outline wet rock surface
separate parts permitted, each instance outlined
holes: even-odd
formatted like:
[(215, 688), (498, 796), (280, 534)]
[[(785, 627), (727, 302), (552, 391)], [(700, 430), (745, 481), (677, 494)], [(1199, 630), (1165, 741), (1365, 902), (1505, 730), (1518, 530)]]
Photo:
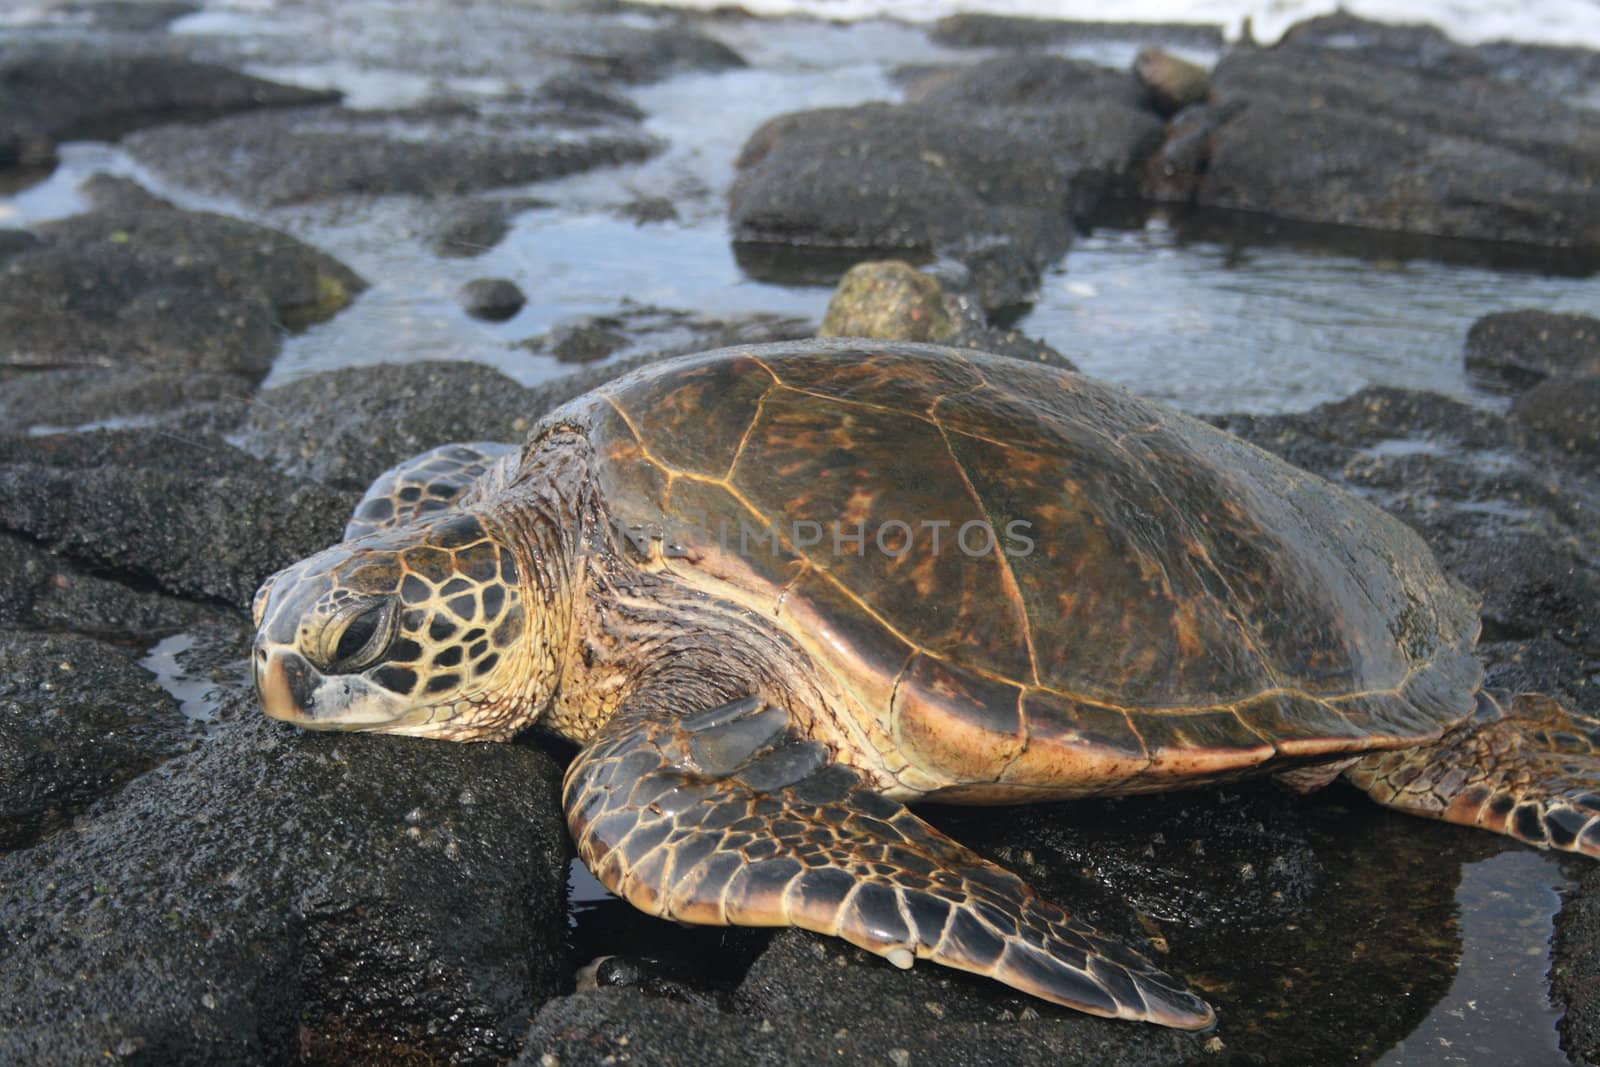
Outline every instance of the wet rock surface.
[(251, 711), (194, 753), (132, 783), (89, 818), (31, 849), (0, 859), (0, 991), (0, 1053), (10, 1062), (79, 1062), (109, 1058), (177, 1063), (419, 1059), (485, 1063), (513, 1053), (531, 1010), (562, 981), (561, 882), (567, 848), (554, 807), (557, 770), (548, 758), (526, 747), (448, 745), (378, 737), (304, 736)]
[[(860, 259), (893, 252), (930, 257), (939, 252), (960, 259), (975, 248), (1003, 244), (1012, 263), (996, 279), (987, 302), (993, 307), (1015, 302), (1037, 282), (1038, 271), (1070, 245), (1073, 229), (1059, 207), (1073, 200), (1072, 172), (1063, 172), (1047, 148), (1023, 132), (979, 124), (962, 115), (930, 109), (871, 105), (794, 114), (770, 121), (753, 135), (738, 159), (739, 174), (729, 198), (734, 239), (741, 244), (852, 250)], [(992, 160), (1006, 158), (1009, 166), (997, 172)]]
[(524, 436), (537, 417), (530, 391), (491, 368), (471, 363), (421, 362), (380, 368), (357, 368), (309, 377), (263, 393), (252, 406), (241, 436), (245, 448), (291, 474), (353, 492), (362, 492), (379, 473), (403, 459), (451, 441), (515, 441)]
[(900, 260), (862, 262), (849, 270), (836, 289), (816, 336), (855, 337), (945, 344), (957, 348), (970, 348), (1073, 370), (1073, 364), (1052, 347), (1017, 331), (989, 325), (972, 271), (954, 261), (941, 261), (921, 271)]
[(1116, 195), (1132, 195), (1136, 172), (1161, 143), (1161, 122), (1151, 111), (1147, 91), (1131, 74), (1061, 57), (1024, 55), (998, 58), (921, 79), (907, 88), (908, 101), (940, 109), (975, 109), (978, 118), (1002, 123), (1047, 145), (1077, 188), (1086, 190), (1071, 205), (1071, 214), (1080, 221), (1094, 221), (1099, 205), (1091, 192), (1097, 187)]
[(1574, 1063), (1587, 1064), (1600, 1062), (1600, 872), (1590, 871), (1583, 878), (1577, 891), (1563, 908), (1558, 920), (1551, 979), (1553, 992), (1568, 1008), (1562, 1023), (1563, 1045)]
[(436, 222), (430, 236), (430, 245), (438, 256), (454, 258), (469, 258), (478, 256), (494, 248), (509, 231), (514, 217), (524, 211), (551, 206), (549, 202), (531, 198), (505, 198), (501, 199), (474, 199), (461, 202), (446, 210)]
[(183, 596), (246, 606), (262, 578), (336, 540), (356, 497), (283, 474), (216, 437), (173, 435), (158, 431), (126, 430), (54, 436), (0, 438), (0, 528), (25, 536), (86, 565)]
[(1290, 37), (1271, 49), (1236, 48), (1215, 68), (1206, 120), (1205, 157), (1191, 189), (1179, 191), (1147, 183), (1150, 195), (1191, 199), (1203, 207), (1248, 211), (1286, 218), (1440, 236), (1592, 249), (1600, 246), (1600, 197), (1589, 178), (1600, 159), (1600, 144), (1589, 112), (1501, 78), (1419, 65), (1391, 48), (1332, 48)]
[(624, 322), (619, 316), (598, 315), (584, 316), (555, 324), (547, 335), (526, 342), (532, 349), (549, 353), (563, 363), (587, 364), (607, 359), (628, 345), (629, 339), (623, 331)]
[[(206, 266), (186, 265), (116, 243), (98, 241), (87, 243), (52, 242), (9, 259), (0, 276), (0, 327), (3, 331), (6, 369), (140, 366), (218, 373), (259, 380), (270, 367), (279, 343), (272, 310), (259, 293), (229, 292)], [(174, 315), (179, 300), (184, 302), (187, 314)]]
[(1288, 30), (1283, 40), (1295, 46), (1317, 47), (1355, 54), (1376, 62), (1449, 77), (1493, 77), (1564, 100), (1580, 96), (1600, 71), (1600, 55), (1589, 49), (1498, 40), (1475, 46), (1461, 45), (1436, 27), (1423, 23), (1391, 23), (1368, 20), (1342, 10), (1302, 21)]
[(1600, 377), (1587, 377), (1582, 379), (1549, 381), (1540, 384), (1517, 398), (1510, 413), (1515, 419), (1538, 432), (1575, 457), (1585, 457), (1592, 461), (1600, 455)]
[(940, 254), (961, 261), (974, 271), (986, 307), (997, 308), (1021, 302), (1037, 283), (1040, 270), (1063, 253), (1073, 237), (1073, 222), (1093, 218), (1107, 192), (1129, 191), (1142, 164), (1161, 144), (1161, 121), (1143, 108), (1144, 92), (1130, 74), (1060, 57), (1027, 55), (923, 73), (907, 87), (907, 103), (800, 112), (773, 119), (752, 134), (737, 162), (739, 173), (730, 194), (730, 216), (736, 245), (832, 250), (843, 260), (888, 252), (927, 259)]
[(413, 194), (435, 196), (541, 181), (597, 167), (647, 159), (662, 147), (655, 138), (626, 129), (590, 129), (577, 136), (540, 111), (499, 113), (478, 118), (448, 105), (442, 109), (389, 113), (326, 109), (241, 116), (200, 126), (171, 126), (142, 132), (126, 142), (130, 153), (169, 179), (214, 194), (236, 196), (264, 205), (295, 203), (351, 194)]
[(957, 325), (945, 307), (944, 295), (936, 279), (901, 261), (859, 263), (845, 275), (831, 300), (818, 334), (824, 337), (860, 337), (880, 339), (900, 339), (919, 342), (944, 342), (956, 333)]
[(97, 210), (40, 226), (36, 231), (44, 240), (91, 246), (114, 245), (144, 255), (172, 260), (204, 268), (225, 292), (264, 296), (278, 325), (294, 330), (327, 320), (345, 308), (367, 286), (364, 280), (341, 262), (289, 234), (240, 219), (210, 212), (180, 211), (131, 183), (103, 178), (86, 183), (85, 193), (95, 201)]
[(469, 281), (458, 291), (457, 300), (467, 314), (482, 320), (498, 322), (513, 318), (526, 302), (526, 297), (518, 286), (512, 280), (501, 278), (483, 278)]
[[(1185, 1064), (1205, 1061), (1199, 1038), (1146, 1028), (1130, 1033), (1129, 1027), (1099, 1020), (1056, 1028), (1035, 1019), (1019, 1021), (1009, 1008), (974, 1014), (966, 989), (952, 989), (921, 972), (886, 971), (858, 951), (793, 931), (780, 933), (752, 976), (751, 991), (757, 994), (770, 984), (774, 998), (737, 1014), (652, 996), (630, 989), (583, 992), (553, 1000), (537, 1015), (518, 1064), (534, 1067), (550, 1054), (563, 1063), (605, 1063), (610, 1059), (648, 1065), (667, 1065), (689, 1061), (773, 1065), (810, 1061), (965, 1062), (1000, 1057), (1017, 1064)], [(943, 1022), (949, 1004), (964, 1010), (965, 1017)]]
[(0, 229), (0, 262), (35, 247), (39, 244), (39, 239), (29, 231), (12, 229)]
[(159, 52), (120, 52), (104, 48), (48, 42), (7, 50), (0, 63), (0, 147), (9, 141), (34, 144), (31, 151), (0, 151), (0, 166), (43, 162), (41, 148), (55, 142), (84, 138), (112, 139), (144, 126), (184, 121), (261, 108), (299, 106), (336, 101), (339, 94), (282, 85), (219, 66)]
[[(973, 64), (933, 71), (913, 80), (906, 90), (909, 101), (946, 106), (1037, 110), (1069, 121), (1075, 109), (1087, 104), (1122, 104), (1141, 111), (1146, 96), (1139, 82), (1129, 72), (1112, 70), (1096, 63), (1050, 55), (1021, 54), (1003, 56)], [(1067, 143), (1056, 147), (1067, 152), (1095, 146), (1082, 137), (1079, 144)], [(1113, 144), (1107, 158), (1115, 159), (1117, 149), (1127, 147)]]
[(1600, 377), (1600, 319), (1587, 315), (1559, 314), (1533, 309), (1523, 309), (1486, 315), (1471, 325), (1463, 358), (1467, 369), (1510, 389), (1525, 389), (1549, 378)]
[(648, 27), (619, 23), (601, 27), (571, 22), (566, 33), (553, 21), (540, 36), (537, 46), (548, 54), (576, 62), (580, 68), (596, 76), (634, 84), (656, 81), (675, 73), (695, 71), (723, 71), (746, 66), (745, 60), (732, 48), (713, 37), (669, 21)]
[(941, 18), (931, 28), (930, 37), (942, 45), (959, 48), (1039, 49), (1066, 43), (1098, 40), (1139, 41), (1167, 45), (1183, 45), (1199, 48), (1216, 48), (1223, 42), (1221, 27), (1208, 23), (1158, 22), (1127, 23), (1045, 19), (976, 13), (964, 13)]
[(52, 554), (30, 540), (12, 533), (0, 533), (0, 628), (68, 632), (102, 637), (125, 645), (142, 641), (152, 634), (173, 633), (214, 618), (216, 610), (207, 605), (147, 591), (89, 573), (63, 557)]
[(101, 177), (86, 183), (85, 193), (97, 209), (40, 226), (0, 267), (0, 430), (70, 426), (101, 419), (153, 413), (246, 395), (275, 359), (284, 331), (323, 321), (345, 308), (366, 283), (342, 263), (287, 234), (254, 223), (213, 213), (180, 211), (127, 180)]
[[(0, 430), (7, 432), (39, 432), (81, 428), (105, 421), (142, 419), (156, 415), (163, 421), (198, 417), (204, 420), (212, 414), (247, 402), (253, 387), (246, 379), (233, 375), (137, 369), (36, 370), (4, 379), (0, 389)], [(224, 415), (221, 424), (211, 424), (210, 429), (225, 428), (237, 418)]]
[(43, 635), (0, 630), (0, 853), (28, 845), (116, 787), (184, 748), (185, 724), (176, 703), (126, 651), (89, 638), (72, 635)]

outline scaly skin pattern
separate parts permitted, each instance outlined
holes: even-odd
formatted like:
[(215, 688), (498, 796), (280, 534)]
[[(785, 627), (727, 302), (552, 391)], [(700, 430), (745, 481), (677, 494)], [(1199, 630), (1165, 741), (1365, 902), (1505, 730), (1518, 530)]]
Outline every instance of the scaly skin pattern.
[[(445, 736), (489, 734), (520, 715), (540, 672), (527, 660), (536, 647), (526, 640), (529, 617), (515, 557), (502, 543), (506, 538), (482, 516), (448, 510), (406, 527), (377, 531), (346, 553), (322, 554), (279, 573), (257, 593), (255, 610), (258, 629), (255, 653), (258, 688), (268, 711), (309, 726), (328, 713), (339, 715), (353, 690), (366, 693), (371, 704), (406, 711), (392, 719), (355, 722), (354, 727)], [(347, 679), (341, 668), (341, 648), (359, 649), (362, 628), (393, 630), (380, 660)]]
[(1568, 710), (1549, 697), (1523, 693), (1507, 698), (1480, 691), (1478, 716), (1448, 732), (1436, 745), (1365, 756), (1345, 772), (1347, 778), (1381, 804), (1410, 813), (1502, 833), (1536, 847), (1578, 852), (1600, 859), (1600, 721)]
[(489, 441), (446, 445), (425, 452), (380, 475), (367, 491), (344, 530), (344, 541), (350, 541), (382, 529), (391, 528), (434, 513), (455, 508), (466, 500), (469, 491), (479, 498), (503, 486), (506, 476), (514, 469), (519, 447)]
[(1215, 1022), (1210, 1007), (1148, 961), (1041, 898), (1014, 875), (942, 836), (902, 806), (865, 787), (850, 769), (827, 762), (823, 747), (792, 735), (787, 714), (751, 698), (672, 721), (645, 720), (586, 749), (567, 772), (564, 805), (581, 858), (603, 883), (648, 913), (683, 922), (714, 925), (795, 926), (844, 939), (906, 968), (917, 958), (990, 977), (1044, 999), (1090, 1013), (1195, 1030)]

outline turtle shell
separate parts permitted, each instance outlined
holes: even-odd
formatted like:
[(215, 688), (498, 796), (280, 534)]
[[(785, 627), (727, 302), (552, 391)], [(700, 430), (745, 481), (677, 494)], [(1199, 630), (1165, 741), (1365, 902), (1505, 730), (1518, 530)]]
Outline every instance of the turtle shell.
[(791, 635), (847, 694), (860, 730), (905, 759), (915, 790), (973, 799), (1167, 788), (1176, 780), (1217, 779), (1285, 760), (1301, 763), (1429, 741), (1470, 711), (1481, 672), (1473, 652), (1479, 618), (1474, 597), (1444, 575), (1419, 537), (1395, 519), (1352, 495), (1204, 423), (1082, 376), (985, 354), (915, 344), (811, 341), (713, 352), (649, 366), (571, 405), (551, 418), (588, 427), (606, 503), (638, 562), (742, 603)]

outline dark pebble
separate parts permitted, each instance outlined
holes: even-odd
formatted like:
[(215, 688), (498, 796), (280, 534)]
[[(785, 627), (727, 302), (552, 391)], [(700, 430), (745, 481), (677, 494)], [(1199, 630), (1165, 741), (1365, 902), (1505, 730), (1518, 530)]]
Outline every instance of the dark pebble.
[(468, 282), (458, 291), (457, 302), (471, 316), (484, 320), (498, 322), (508, 320), (516, 315), (526, 303), (526, 298), (518, 286), (510, 280), (499, 278), (480, 278)]

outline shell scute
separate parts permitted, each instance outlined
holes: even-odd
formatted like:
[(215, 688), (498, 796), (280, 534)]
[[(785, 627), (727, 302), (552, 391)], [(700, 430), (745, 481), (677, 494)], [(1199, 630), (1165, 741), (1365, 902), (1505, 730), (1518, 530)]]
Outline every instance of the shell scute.
[[(584, 401), (608, 505), (621, 514), (671, 514), (686, 508), (776, 524), (789, 554), (775, 562), (730, 562), (735, 553), (720, 545), (662, 565), (708, 589), (760, 607), (842, 685), (865, 715), (894, 724), (900, 742), (953, 788), (1046, 792), (1091, 780), (1133, 789), (1242, 772), (1274, 759), (1399, 747), (1428, 740), (1469, 712), (1477, 684), (1475, 600), (1443, 574), (1416, 533), (1364, 501), (1206, 424), (1083, 377), (980, 353), (901, 344), (804, 342), (714, 353), (655, 365), (609, 386), (603, 404)], [(871, 533), (887, 522), (985, 523), (998, 534), (1023, 521), (1029, 550), (973, 556), (922, 540), (905, 553), (883, 552)], [(869, 531), (861, 552), (832, 544), (834, 525)], [(822, 527), (823, 539), (796, 545), (796, 523)]]
[[(865, 607), (924, 649), (1017, 678), (1031, 677), (1023, 610), (1008, 598), (1002, 567), (993, 554), (975, 559), (947, 544), (936, 550), (929, 523), (952, 531), (986, 516), (965, 488), (965, 474), (931, 421), (893, 411), (866, 411), (815, 395), (781, 389), (770, 396), (746, 444), (732, 483), (761, 515), (770, 516), (800, 554), (854, 593)], [(984, 619), (983, 627), (970, 625), (976, 616)]]
[(1139, 776), (1152, 788), (1162, 788), (1161, 783), (1177, 779), (1202, 781), (1225, 777), (1231, 771), (1257, 766), (1273, 758), (1278, 753), (1273, 745), (1248, 729), (1230, 708), (1184, 709), (1130, 710), (1128, 714), (1134, 729), (1144, 742), (1151, 759), (1150, 766)]
[(1284, 690), (1266, 693), (1240, 703), (1236, 709), (1238, 717), (1246, 727), (1287, 755), (1312, 755), (1344, 751), (1353, 743), (1358, 743), (1371, 733), (1364, 721), (1338, 705), (1326, 702), (1300, 691)]
[(1123, 710), (1089, 703), (1047, 690), (1029, 690), (1024, 696), (1023, 706), (1028, 736), (1027, 748), (998, 776), (1001, 783), (1078, 782), (1083, 793), (1092, 793), (1134, 778), (1148, 767), (1150, 760), (1144, 742)]
[(789, 629), (801, 646), (832, 667), (848, 688), (870, 709), (879, 710), (884, 721), (889, 719), (896, 682), (916, 649), (863, 610), (860, 602), (824, 573), (809, 569), (783, 594), (774, 618)]
[[(1162, 471), (1108, 462), (1109, 440), (1085, 431), (1046, 457), (989, 439), (953, 436), (952, 446), (979, 497), (989, 503), (991, 522), (1026, 523), (1033, 543), (1030, 552), (1010, 554), (1008, 562), (1032, 627), (1039, 682), (1109, 702), (1179, 703), (1263, 688), (1273, 681), (1227, 601), (1214, 594), (1214, 579), (1188, 526), (1163, 494)], [(1107, 650), (1103, 659), (1084, 655), (1088, 648)]]
[(804, 360), (782, 359), (781, 364), (765, 363), (789, 388), (845, 402), (924, 414), (944, 398), (980, 388), (985, 380), (977, 368), (957, 354), (933, 364), (915, 352), (887, 350), (865, 353), (856, 347), (845, 347), (832, 351), (820, 350)]
[(714, 477), (725, 475), (745, 433), (755, 419), (762, 397), (775, 385), (771, 374), (758, 362), (747, 357), (704, 363), (687, 368), (681, 373), (650, 378), (617, 402), (631, 420), (648, 419), (652, 427), (644, 444), (659, 461), (672, 469)]
[(911, 661), (895, 689), (893, 709), (893, 733), (903, 752), (922, 769), (963, 781), (984, 776), (986, 769), (1012, 761), (1025, 746), (1025, 730), (1022, 718), (1022, 687), (974, 674), (953, 663), (920, 654)]

